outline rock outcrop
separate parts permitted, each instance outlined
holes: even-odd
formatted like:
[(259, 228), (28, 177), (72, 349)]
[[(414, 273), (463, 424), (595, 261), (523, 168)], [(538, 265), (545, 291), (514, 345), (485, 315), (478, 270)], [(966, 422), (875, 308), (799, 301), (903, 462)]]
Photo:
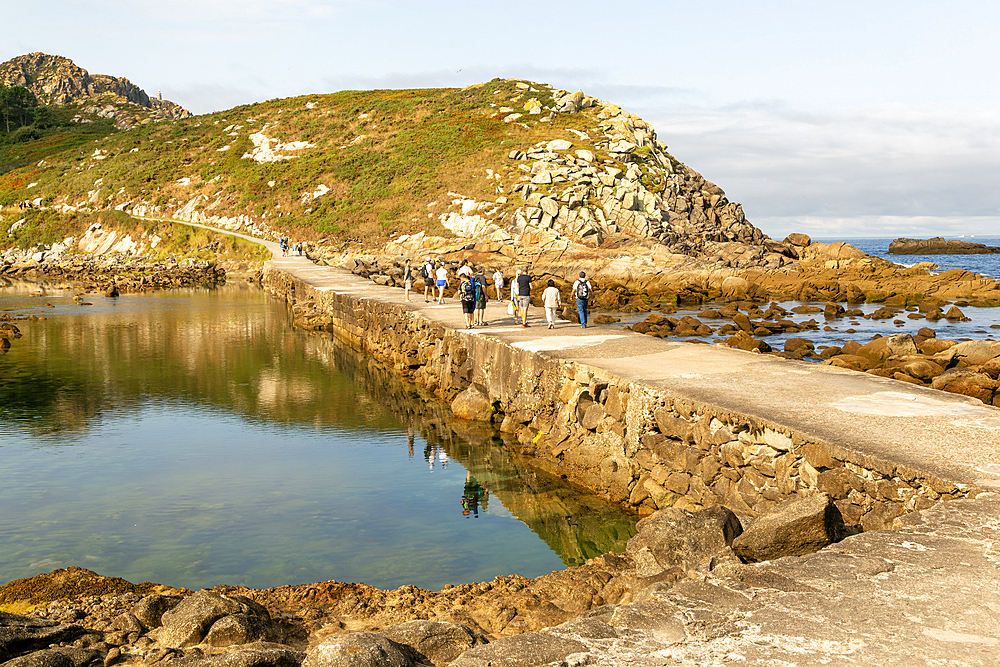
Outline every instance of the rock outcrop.
[(942, 237), (935, 237), (928, 240), (904, 238), (898, 238), (889, 243), (888, 254), (909, 255), (962, 254), (1000, 254), (1000, 247), (990, 246), (980, 243), (958, 240), (947, 240)]
[[(0, 84), (8, 86), (21, 86), (29, 89), (42, 104), (66, 105), (80, 101), (104, 99), (110, 104), (117, 100), (148, 109), (153, 117), (163, 119), (186, 118), (192, 115), (189, 111), (174, 103), (157, 96), (151, 98), (147, 93), (127, 79), (106, 75), (91, 75), (68, 58), (36, 52), (17, 57), (0, 64)], [(134, 126), (126, 123), (125, 127)]]

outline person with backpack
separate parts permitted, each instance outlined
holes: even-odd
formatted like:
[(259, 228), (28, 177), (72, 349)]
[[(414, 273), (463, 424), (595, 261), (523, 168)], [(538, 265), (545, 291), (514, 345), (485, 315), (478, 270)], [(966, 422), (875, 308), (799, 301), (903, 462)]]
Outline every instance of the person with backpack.
[(485, 326), (488, 324), (485, 320), (485, 311), (488, 298), (488, 284), (484, 268), (479, 266), (473, 279), (476, 290), (476, 306), (474, 322), (476, 326)]
[[(434, 267), (429, 256), (425, 258), (425, 262), (421, 268), (420, 274), (423, 279), (425, 288), (424, 291), (425, 303), (428, 303), (434, 295), (434, 288), (435, 282), (434, 271)], [(429, 299), (428, 293), (430, 293), (430, 297)]]
[(579, 274), (579, 279), (574, 282), (572, 290), (575, 297), (581, 326), (585, 329), (587, 326), (589, 309), (593, 296), (593, 288), (590, 282), (586, 278), (586, 273), (582, 270)]
[(476, 304), (476, 288), (475, 283), (468, 274), (462, 273), (460, 276), (459, 295), (464, 316), (466, 321), (467, 329), (473, 328), (474, 324), (474, 312)]

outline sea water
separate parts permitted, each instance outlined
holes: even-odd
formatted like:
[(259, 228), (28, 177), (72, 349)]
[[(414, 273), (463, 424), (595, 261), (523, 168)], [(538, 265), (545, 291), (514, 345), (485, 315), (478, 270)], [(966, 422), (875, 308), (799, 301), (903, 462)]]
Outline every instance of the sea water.
[(263, 587), (337, 579), (389, 588), (407, 584), (433, 589), (515, 573), (531, 578), (609, 551), (623, 551), (637, 517), (530, 467), (490, 432), (455, 419), (449, 411), (371, 360), (332, 341), (292, 329), (285, 304), (248, 285), (124, 295), (113, 299), (91, 293), (74, 302), (74, 290), (18, 283), (0, 289), (0, 314), (43, 317), (37, 321), (14, 321), (23, 334), (0, 359), (0, 583), (73, 565), (106, 575), (192, 588), (223, 584)]

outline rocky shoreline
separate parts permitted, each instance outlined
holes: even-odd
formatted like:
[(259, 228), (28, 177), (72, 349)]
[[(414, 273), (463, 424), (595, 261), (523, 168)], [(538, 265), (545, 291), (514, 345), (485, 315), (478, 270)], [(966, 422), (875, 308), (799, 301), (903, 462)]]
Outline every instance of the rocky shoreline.
[[(384, 592), (365, 585), (330, 582), (256, 590), (220, 586), (195, 592), (104, 577), (76, 567), (0, 586), (0, 604), (9, 609), (18, 597), (34, 599), (34, 610), (26, 614), (0, 612), (0, 663), (8, 667), (109, 667), (116, 664), (149, 665), (167, 662), (204, 667), (379, 667), (384, 666), (527, 667), (549, 665), (695, 665), (739, 663), (748, 665), (885, 664), (922, 665), (928, 660), (959, 660), (968, 665), (990, 665), (1000, 632), (987, 606), (1000, 590), (989, 556), (1000, 495), (986, 493), (973, 499), (952, 501), (898, 520), (894, 530), (859, 534), (814, 553), (746, 565), (732, 555), (739, 522), (721, 508), (694, 513), (669, 509), (646, 519), (624, 554), (609, 554), (579, 567), (530, 580), (512, 576), (430, 592), (410, 586)], [(876, 626), (865, 625), (865, 618), (878, 618)]]
[[(694, 513), (679, 509), (663, 510), (641, 521), (624, 554), (606, 554), (580, 565), (529, 580), (513, 574), (482, 583), (448, 586), (437, 592), (406, 586), (386, 592), (367, 585), (331, 581), (266, 589), (219, 586), (195, 592), (146, 583), (138, 585), (73, 567), (0, 586), (0, 602), (5, 608), (30, 610), (26, 616), (0, 612), (0, 664), (16, 667), (24, 665), (73, 665), (154, 664), (168, 660), (214, 664), (290, 665), (475, 664), (460, 656), (501, 639), (572, 623), (598, 608), (611, 615), (614, 608), (644, 599), (651, 588), (664, 591), (677, 582), (702, 578), (713, 572), (743, 573), (744, 564), (812, 552), (849, 534), (831, 497), (824, 495), (790, 501), (768, 517), (750, 523), (745, 532), (739, 517), (721, 506)], [(352, 650), (337, 658), (346, 645), (379, 655), (379, 660), (350, 661)], [(634, 612), (620, 613), (622, 625), (634, 623)], [(381, 662), (383, 652), (396, 657), (392, 663)], [(547, 639), (543, 652), (554, 648)], [(676, 633), (685, 625), (674, 621)]]
[(106, 255), (85, 255), (37, 252), (10, 249), (0, 255), (0, 277), (36, 280), (56, 279), (79, 284), (89, 291), (101, 291), (111, 296), (121, 292), (135, 292), (193, 286), (212, 286), (225, 283), (227, 270), (215, 262), (192, 260), (155, 261), (143, 256), (133, 257), (117, 253)]
[[(781, 504), (769, 503), (756, 519), (713, 505), (695, 512), (678, 507), (662, 509), (645, 518), (625, 552), (598, 557), (581, 566), (530, 579), (516, 576), (428, 591), (409, 586), (385, 592), (363, 584), (328, 582), (259, 590), (222, 586), (197, 592), (109, 580), (75, 568), (16, 582), (0, 588), (3, 609), (30, 612), (26, 615), (0, 614), (0, 662), (9, 661), (10, 667), (88, 667), (178, 661), (212, 666), (324, 667), (338, 665), (435, 665), (654, 664), (636, 661), (653, 653), (684, 656), (694, 664), (711, 659), (724, 645), (730, 653), (782, 651), (777, 638), (764, 648), (730, 619), (767, 611), (804, 595), (823, 607), (822, 581), (838, 581), (838, 567), (871, 579), (896, 568), (889, 559), (871, 554), (881, 532), (851, 536), (835, 497), (820, 493)], [(588, 375), (591, 401), (576, 405), (583, 426), (599, 406), (602, 416), (629, 401)], [(464, 385), (460, 351), (453, 346), (442, 359), (456, 375), (426, 375), (451, 397)], [(701, 423), (698, 407), (678, 405), (655, 419), (662, 431), (691, 420)], [(688, 425), (683, 436), (691, 453), (705, 435), (723, 457), (739, 454), (714, 445), (717, 432), (704, 433)], [(829, 483), (842, 483), (844, 468), (827, 458), (817, 473)], [(292, 307), (298, 321), (316, 329), (316, 309), (300, 303)], [(917, 526), (919, 519), (891, 512), (879, 528)], [(539, 431), (513, 423), (525, 448)], [(821, 551), (813, 561), (802, 555), (847, 536), (840, 548)], [(45, 589), (58, 600), (42, 607), (30, 594)], [(836, 648), (823, 649), (835, 653), (850, 642), (841, 635)], [(768, 441), (744, 444), (754, 450), (766, 449)], [(889, 499), (884, 480), (871, 482)], [(806, 562), (826, 570), (818, 577)], [(76, 587), (65, 583), (76, 579), (90, 582)], [(780, 433), (769, 439), (777, 447)]]
[[(766, 311), (753, 303), (735, 302), (718, 309), (699, 312), (701, 318), (732, 320), (716, 329), (691, 315), (676, 318), (655, 313), (630, 328), (634, 331), (655, 337), (729, 335), (723, 342), (729, 346), (748, 351), (774, 355), (788, 359), (812, 359), (826, 364), (976, 398), (988, 405), (1000, 406), (1000, 342), (989, 340), (957, 340), (938, 339), (933, 329), (924, 326), (914, 335), (903, 333), (877, 337), (869, 342), (848, 341), (842, 346), (829, 346), (819, 349), (808, 338), (808, 331), (820, 329), (815, 320), (796, 322), (786, 319), (788, 312), (773, 302)], [(944, 313), (940, 304), (928, 300), (921, 304), (919, 312), (929, 320), (968, 320), (955, 304)], [(823, 309), (815, 306), (797, 306), (800, 312), (823, 312), (827, 322), (847, 316), (866, 317), (858, 310), (848, 310), (836, 303), (828, 302)], [(781, 350), (773, 349), (765, 340), (773, 333), (801, 333), (805, 336), (786, 339)], [(884, 307), (867, 316), (871, 319), (888, 319), (900, 316), (903, 309)]]

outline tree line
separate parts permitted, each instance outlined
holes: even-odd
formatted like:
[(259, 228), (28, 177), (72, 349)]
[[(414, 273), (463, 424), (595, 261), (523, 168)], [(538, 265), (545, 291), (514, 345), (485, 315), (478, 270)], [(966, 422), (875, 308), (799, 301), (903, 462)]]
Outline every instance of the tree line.
[(26, 88), (21, 86), (4, 86), (0, 83), (0, 133), (7, 135), (5, 139), (24, 141), (37, 138), (34, 129), (47, 129), (58, 123), (50, 108), (39, 104), (34, 94)]

